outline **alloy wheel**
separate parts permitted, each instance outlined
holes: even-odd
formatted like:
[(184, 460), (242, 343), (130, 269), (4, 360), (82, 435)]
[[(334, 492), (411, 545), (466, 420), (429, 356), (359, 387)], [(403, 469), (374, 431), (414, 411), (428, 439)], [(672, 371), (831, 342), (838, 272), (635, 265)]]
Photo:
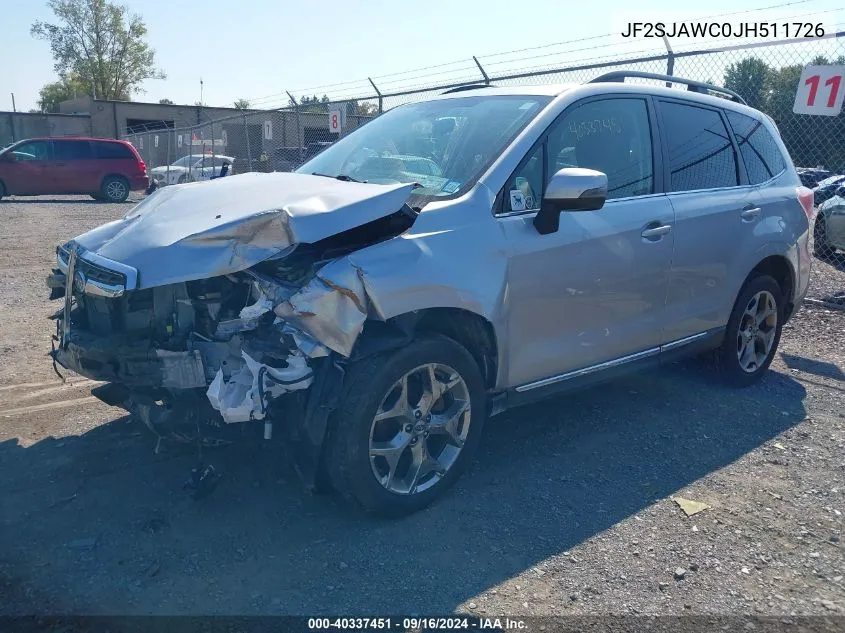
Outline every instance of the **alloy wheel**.
[(747, 373), (754, 373), (763, 365), (771, 352), (777, 331), (778, 315), (777, 305), (772, 294), (764, 290), (755, 294), (748, 303), (740, 320), (740, 324), (737, 333), (737, 356), (741, 369)]
[(437, 484), (455, 463), (466, 441), (470, 427), (471, 404), (468, 387), (461, 376), (453, 369), (441, 363), (429, 363), (411, 370), (394, 383), (381, 402), (371, 424), (369, 443), (369, 454), (372, 471), (379, 483), (390, 492), (407, 495), (420, 493)]

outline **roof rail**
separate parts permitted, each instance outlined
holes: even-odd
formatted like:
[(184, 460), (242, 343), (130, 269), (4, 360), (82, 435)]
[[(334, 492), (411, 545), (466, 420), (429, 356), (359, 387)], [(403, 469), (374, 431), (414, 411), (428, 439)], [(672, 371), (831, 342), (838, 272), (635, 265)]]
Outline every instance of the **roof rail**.
[(728, 96), (731, 100), (742, 104), (747, 105), (746, 101), (738, 94), (732, 90), (714, 85), (706, 83), (675, 76), (636, 71), (615, 71), (598, 76), (586, 83), (617, 82), (623, 82), (627, 78), (637, 78), (652, 79), (667, 82), (678, 83), (687, 85), (687, 90), (693, 92), (702, 93), (713, 92), (722, 94)]
[(468, 84), (455, 87), (448, 89), (440, 94), (448, 94), (477, 89), (482, 88), (489, 88), (494, 86), (487, 84)]

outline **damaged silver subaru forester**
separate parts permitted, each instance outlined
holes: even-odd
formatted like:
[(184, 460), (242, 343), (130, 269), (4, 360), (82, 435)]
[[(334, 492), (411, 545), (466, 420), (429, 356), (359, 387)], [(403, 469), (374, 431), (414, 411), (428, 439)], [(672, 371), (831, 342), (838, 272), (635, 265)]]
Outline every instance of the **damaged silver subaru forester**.
[(393, 515), (419, 510), (443, 492), (464, 470), (477, 447), (485, 418), (504, 409), (679, 356), (713, 351), (727, 380), (742, 386), (758, 380), (773, 360), (783, 324), (799, 306), (808, 284), (812, 193), (802, 187), (773, 122), (727, 90), (673, 77), (688, 90), (623, 82), (627, 78), (670, 80), (641, 73), (614, 73), (580, 86), (456, 89), (435, 98), (390, 110), (314, 157), (294, 173), (248, 174), (159, 189), (124, 216), (59, 246), (49, 285), (65, 305), (57, 312), (53, 356), (56, 364), (105, 383), (93, 392), (108, 404), (124, 407), (159, 436), (201, 443), (228, 441), (249, 428), (283, 443), (308, 487), (327, 485), (367, 509)]

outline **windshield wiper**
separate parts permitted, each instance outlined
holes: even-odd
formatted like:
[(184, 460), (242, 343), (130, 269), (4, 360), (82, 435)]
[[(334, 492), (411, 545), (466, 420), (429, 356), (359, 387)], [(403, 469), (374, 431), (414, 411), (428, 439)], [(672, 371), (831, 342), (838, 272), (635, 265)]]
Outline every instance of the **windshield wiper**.
[(316, 172), (312, 172), (312, 175), (325, 177), (334, 178), (341, 181), (348, 182), (363, 183), (368, 182), (359, 180), (347, 175), (342, 174), (335, 176), (331, 176), (327, 174)]

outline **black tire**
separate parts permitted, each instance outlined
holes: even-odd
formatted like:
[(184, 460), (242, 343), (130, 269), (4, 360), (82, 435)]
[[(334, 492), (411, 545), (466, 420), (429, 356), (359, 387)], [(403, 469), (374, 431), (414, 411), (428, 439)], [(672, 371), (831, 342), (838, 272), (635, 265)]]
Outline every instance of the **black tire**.
[(183, 173), (177, 180), (177, 184), (183, 184), (187, 182), (187, 179), (185, 175)]
[(130, 188), (128, 180), (121, 176), (108, 176), (103, 181), (101, 188), (100, 194), (103, 200), (112, 203), (121, 203), (127, 200), (130, 192)]
[(6, 194), (6, 192), (5, 187), (2, 181), (0, 181), (0, 199), (2, 199)]
[(819, 215), (814, 224), (813, 236), (814, 242), (814, 255), (822, 260), (830, 257), (835, 253), (835, 248), (829, 245), (827, 238), (826, 224), (824, 216)]
[[(325, 465), (332, 486), (342, 497), (369, 512), (394, 517), (410, 514), (429, 505), (454, 483), (469, 463), (477, 447), (487, 412), (485, 386), (479, 367), (466, 349), (451, 339), (437, 335), (421, 338), (395, 352), (373, 356), (352, 365), (347, 369), (340, 404), (333, 418), (329, 433)], [(443, 364), (457, 372), (463, 380), (470, 399), (469, 428), (462, 447), (451, 467), (429, 488), (412, 494), (402, 494), (388, 490), (378, 481), (371, 465), (369, 450), (371, 425), (378, 409), (397, 381), (410, 371), (428, 363)]]
[[(722, 379), (729, 385), (739, 387), (749, 386), (760, 380), (769, 367), (776, 353), (781, 335), (784, 316), (784, 300), (781, 288), (773, 278), (767, 275), (757, 275), (746, 282), (736, 301), (728, 323), (723, 344), (717, 351), (716, 356), (717, 363)], [(774, 336), (771, 348), (763, 361), (757, 364), (753, 372), (742, 368), (738, 355), (740, 329), (743, 325), (744, 313), (756, 295), (766, 291), (774, 301), (777, 321), (774, 325)]]

